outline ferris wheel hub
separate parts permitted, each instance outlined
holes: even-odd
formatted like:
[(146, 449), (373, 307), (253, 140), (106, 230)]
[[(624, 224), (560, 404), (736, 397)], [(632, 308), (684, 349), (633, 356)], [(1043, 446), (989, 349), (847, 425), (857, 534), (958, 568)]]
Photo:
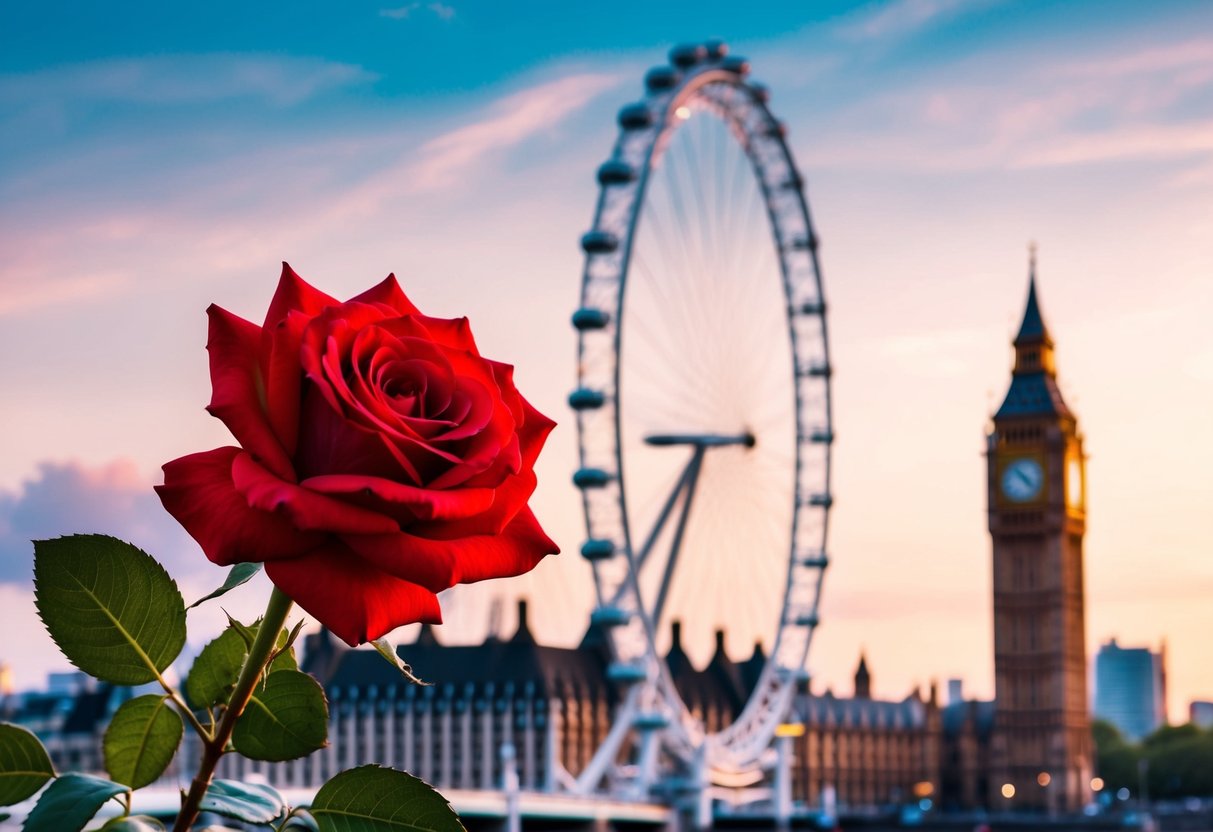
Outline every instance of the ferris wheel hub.
[(697, 448), (732, 446), (741, 445), (752, 449), (756, 443), (756, 438), (752, 433), (746, 432), (739, 434), (717, 434), (711, 433), (689, 434), (652, 434), (644, 437), (644, 442), (651, 446), (659, 447), (685, 445), (693, 446)]

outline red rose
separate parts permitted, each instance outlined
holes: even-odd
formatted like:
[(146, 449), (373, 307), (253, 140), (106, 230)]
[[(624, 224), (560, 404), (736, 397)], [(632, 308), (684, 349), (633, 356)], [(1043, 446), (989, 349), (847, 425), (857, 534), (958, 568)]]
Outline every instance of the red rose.
[(537, 484), (532, 466), (554, 423), (535, 410), (514, 388), (511, 367), (480, 357), (466, 319), (446, 320), (422, 316), (392, 277), (343, 304), (305, 283), (287, 264), (262, 327), (211, 305), (208, 345), (213, 395), (207, 411), (222, 420), (242, 447), (221, 447), (164, 464), (165, 483), (156, 489), (164, 505), (217, 565), (261, 561), (274, 584), (350, 645), (372, 640), (405, 623), (442, 621), (436, 593), (455, 584), (524, 573), (558, 548), (544, 533), (526, 503)]

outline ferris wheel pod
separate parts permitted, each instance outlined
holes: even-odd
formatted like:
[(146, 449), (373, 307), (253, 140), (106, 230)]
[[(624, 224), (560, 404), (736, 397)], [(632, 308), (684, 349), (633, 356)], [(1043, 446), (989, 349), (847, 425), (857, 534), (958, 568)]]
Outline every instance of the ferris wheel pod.
[(653, 125), (653, 115), (647, 104), (641, 102), (622, 107), (618, 115), (618, 123), (624, 130), (634, 130), (647, 128)]
[(710, 60), (717, 60), (723, 58), (728, 52), (728, 46), (723, 40), (714, 39), (706, 42), (704, 46), (707, 52), (707, 55)]
[(610, 313), (604, 310), (592, 308), (581, 308), (574, 312), (571, 318), (572, 325), (579, 331), (596, 330), (604, 329), (610, 323)]
[(607, 628), (627, 625), (632, 619), (631, 613), (618, 607), (611, 606), (597, 607), (591, 612), (590, 619), (591, 626)]
[(621, 662), (612, 662), (607, 669), (607, 678), (611, 681), (623, 685), (635, 684), (644, 681), (648, 678), (648, 674), (644, 667), (638, 664)]
[(708, 58), (708, 50), (704, 44), (681, 44), (670, 50), (669, 57), (670, 63), (685, 70)]
[(600, 391), (586, 388), (579, 388), (571, 393), (568, 398), (568, 403), (571, 408), (576, 411), (595, 409), (602, 407), (606, 400), (605, 394)]
[(608, 160), (599, 167), (596, 176), (599, 185), (617, 185), (628, 184), (636, 180), (637, 174), (635, 167), (622, 160)]
[(670, 90), (676, 86), (680, 78), (678, 71), (668, 66), (656, 66), (649, 70), (645, 77), (645, 88), (651, 92), (660, 92)]
[(640, 731), (645, 732), (657, 731), (666, 729), (670, 724), (670, 718), (665, 714), (658, 712), (643, 712), (637, 714), (633, 719), (633, 727)]
[(575, 486), (581, 489), (593, 489), (602, 488), (606, 486), (614, 479), (612, 475), (602, 468), (580, 468), (573, 474), (573, 482)]
[(589, 561), (598, 561), (613, 557), (617, 552), (617, 546), (613, 541), (606, 539), (590, 539), (583, 543), (580, 550), (582, 557)]
[(818, 552), (804, 556), (800, 559), (800, 563), (803, 567), (811, 569), (824, 569), (828, 567), (829, 563), (829, 557), (823, 552)]
[(810, 443), (817, 444), (830, 444), (835, 440), (834, 431), (820, 428), (814, 428), (808, 435), (807, 439)]
[(582, 235), (580, 243), (583, 250), (588, 254), (604, 254), (613, 252), (619, 247), (619, 239), (610, 232), (598, 230), (592, 230)]
[(749, 61), (739, 56), (726, 56), (721, 62), (721, 68), (728, 72), (734, 73), (740, 76), (745, 76), (749, 74), (751, 70)]

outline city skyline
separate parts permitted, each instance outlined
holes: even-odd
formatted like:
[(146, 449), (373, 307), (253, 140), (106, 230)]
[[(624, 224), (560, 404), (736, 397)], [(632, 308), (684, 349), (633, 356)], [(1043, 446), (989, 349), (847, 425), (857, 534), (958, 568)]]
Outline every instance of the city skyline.
[(513, 596), (529, 595), (536, 635), (567, 644), (590, 611), (589, 571), (578, 555), (583, 519), (571, 484), (577, 430), (564, 401), (576, 378), (572, 327), (581, 262), (577, 240), (592, 218), (595, 167), (610, 153), (616, 109), (639, 95), (641, 75), (676, 42), (719, 35), (750, 60), (785, 120), (819, 231), (834, 358), (837, 434), (830, 568), (810, 665), (821, 686), (846, 691), (859, 651), (865, 649), (879, 695), (903, 696), (912, 684), (963, 676), (970, 694), (992, 695), (992, 645), (982, 449), (985, 425), (1010, 380), (1010, 345), (1027, 293), (1027, 242), (1038, 241), (1040, 303), (1056, 340), (1061, 388), (1081, 418), (1088, 445), (1087, 651), (1114, 635), (1126, 643), (1168, 643), (1171, 719), (1181, 719), (1189, 700), (1213, 697), (1213, 666), (1202, 633), (1213, 628), (1208, 469), (1213, 445), (1201, 431), (1213, 404), (1209, 209), (1213, 202), (1213, 40), (1198, 35), (1213, 11), (1183, 2), (1148, 12), (1127, 4), (899, 2), (818, 7), (815, 20), (785, 11), (739, 18), (728, 4), (708, 4), (696, 19), (624, 4), (601, 27), (585, 26), (551, 4), (525, 36), (490, 3), (371, 5), (323, 16), (326, 28), (280, 9), (226, 28), (188, 12), (151, 11), (98, 21), (83, 5), (7, 10), (4, 31), (34, 35), (0, 49), (0, 149), (0, 376), (5, 384), (0, 456), (0, 625), (32, 634), (10, 659), (22, 687), (62, 664), (39, 628), (29, 597), (28, 536), (105, 529), (162, 554), (188, 594), (201, 595), (220, 575), (161, 511), (150, 489), (164, 460), (228, 440), (206, 413), (205, 308), (211, 301), (253, 318), (271, 293), (280, 259), (338, 297), (392, 270), (426, 312), (471, 317), (484, 352), (516, 364), (520, 390), (561, 423), (540, 463), (536, 511), (566, 552), (529, 577), (479, 586), (451, 601), (443, 639), (473, 638), (498, 596), (509, 631)]

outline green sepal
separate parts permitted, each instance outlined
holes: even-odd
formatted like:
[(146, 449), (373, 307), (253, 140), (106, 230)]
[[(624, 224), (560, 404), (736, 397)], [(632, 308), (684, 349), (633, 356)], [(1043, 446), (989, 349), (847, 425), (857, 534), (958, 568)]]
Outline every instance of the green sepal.
[(463, 832), (464, 827), (446, 798), (425, 782), (407, 773), (374, 765), (366, 765), (339, 773), (320, 788), (312, 802), (309, 811), (318, 822), (321, 832)]
[(43, 793), (25, 821), (22, 832), (81, 832), (105, 802), (128, 791), (126, 786), (100, 778), (78, 773), (68, 773), (57, 778)]
[(76, 535), (34, 542), (35, 605), (54, 642), (73, 665), (99, 679), (121, 685), (139, 685), (155, 680), (180, 653), (186, 638), (185, 607), (175, 582), (154, 558), (130, 544), (105, 535)]
[(0, 806), (11, 805), (23, 801), (37, 792), (47, 781), (56, 775), (48, 753), (36, 735), (24, 728), (6, 723), (0, 723)]
[[(187, 700), (195, 708), (206, 708), (225, 703), (231, 693), (247, 655), (248, 647), (260, 626), (260, 620), (249, 627), (229, 619), (234, 624), (206, 645), (196, 658), (185, 681), (184, 689)], [(289, 635), (284, 629), (277, 640), (281, 651), (270, 664), (270, 671), (299, 669), (292, 650), (287, 646)], [(244, 633), (251, 635), (246, 645)]]
[(118, 709), (104, 735), (103, 749), (106, 772), (116, 781), (137, 789), (154, 782), (168, 767), (181, 741), (184, 728), (181, 716), (168, 702), (167, 697), (160, 695), (145, 695), (124, 702)]
[(256, 633), (255, 629), (249, 627), (243, 624), (229, 614), (224, 610), (225, 614), (229, 622), (229, 627), (238, 633), (239, 637), (244, 641), (246, 649), (251, 649), (254, 642)]
[(200, 810), (212, 812), (227, 817), (253, 824), (264, 824), (272, 822), (286, 811), (285, 801), (277, 791), (268, 785), (245, 783), (229, 780), (216, 780), (211, 783), (200, 803)]
[(221, 596), (247, 582), (262, 570), (262, 563), (236, 563), (229, 571), (222, 585), (207, 595), (189, 605), (186, 609), (192, 609), (207, 601)]
[(234, 727), (231, 743), (237, 752), (252, 759), (267, 761), (283, 761), (302, 757), (326, 745), (328, 721), (327, 702), (322, 688), (310, 675), (296, 670), (279, 670), (267, 674), (264, 684), (254, 689), (253, 695)]
[(421, 686), (429, 686), (433, 683), (425, 682), (415, 675), (410, 665), (401, 658), (385, 637), (371, 641), (371, 643), (380, 655), (396, 668), (408, 681)]

